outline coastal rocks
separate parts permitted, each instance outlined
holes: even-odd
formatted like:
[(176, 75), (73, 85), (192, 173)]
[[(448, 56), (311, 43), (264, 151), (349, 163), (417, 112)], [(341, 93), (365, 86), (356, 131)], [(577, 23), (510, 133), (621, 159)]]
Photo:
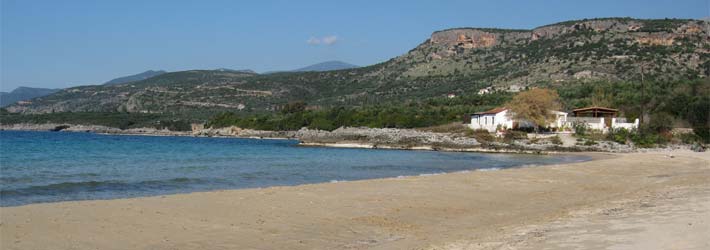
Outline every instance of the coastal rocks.
[(60, 131), (83, 132), (90, 132), (105, 133), (111, 131), (120, 131), (120, 129), (103, 126), (95, 125), (86, 125), (64, 124), (49, 123), (41, 124), (4, 124), (0, 125), (0, 130), (14, 130), (37, 131)]
[(171, 131), (166, 129), (144, 128), (121, 129), (117, 128), (98, 125), (67, 124), (66, 124), (47, 123), (43, 124), (6, 124), (0, 125), (0, 130), (12, 130), (35, 131), (49, 131), (84, 132), (88, 132), (104, 134), (116, 134), (139, 135), (173, 136), (178, 136), (191, 135), (191, 132), (181, 131)]
[(69, 125), (59, 125), (52, 129), (49, 130), (52, 131), (60, 131), (66, 129), (70, 127)]
[(607, 141), (599, 141), (591, 145), (579, 144), (567, 145), (554, 143), (548, 139), (523, 139), (506, 142), (496, 141), (486, 141), (482, 143), (473, 138), (462, 133), (450, 133), (425, 131), (412, 129), (349, 127), (342, 127), (332, 131), (316, 130), (304, 128), (297, 131), (270, 131), (245, 129), (233, 126), (221, 128), (206, 128), (198, 124), (193, 125), (193, 131), (172, 131), (164, 129), (146, 128), (140, 128), (122, 129), (96, 125), (85, 125), (48, 123), (46, 124), (24, 124), (0, 125), (0, 130), (53, 131), (82, 132), (89, 132), (107, 134), (173, 136), (222, 137), (267, 139), (294, 139), (299, 140), (301, 146), (318, 146), (360, 148), (408, 149), (431, 150), (485, 152), (534, 153), (566, 151), (591, 151), (625, 153), (638, 151), (634, 146)]
[(245, 129), (234, 126), (225, 127), (221, 128), (204, 128), (204, 126), (193, 126), (192, 135), (196, 136), (219, 137), (233, 137), (256, 138), (294, 138), (295, 131), (269, 131), (261, 130)]
[(532, 142), (528, 140), (524, 140), (522, 141), (516, 141), (510, 144), (512, 146), (516, 146), (524, 150), (529, 151), (568, 151), (575, 152), (579, 151), (600, 152), (628, 153), (637, 151), (636, 149), (629, 145), (608, 141), (599, 141), (592, 145), (573, 145), (569, 146), (561, 145), (556, 145), (548, 141)]
[(475, 139), (471, 138), (457, 136), (452, 134), (427, 132), (410, 129), (380, 128), (382, 129), (367, 128), (342, 127), (332, 131), (302, 129), (296, 132), (294, 136), (306, 144), (358, 144), (368, 146), (375, 148), (380, 147), (410, 149), (432, 149), (443, 148), (458, 149), (475, 147), (481, 145)]

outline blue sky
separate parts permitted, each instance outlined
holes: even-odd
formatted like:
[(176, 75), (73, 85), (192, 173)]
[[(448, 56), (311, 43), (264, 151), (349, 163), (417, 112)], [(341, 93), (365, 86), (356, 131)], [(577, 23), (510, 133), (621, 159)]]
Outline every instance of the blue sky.
[(150, 69), (174, 70), (228, 68), (262, 71), (291, 69), (327, 60), (340, 60), (359, 65), (374, 64), (405, 53), (428, 38), (433, 31), (455, 27), (531, 28), (565, 20), (599, 17), (626, 16), (640, 18), (701, 18), (710, 16), (709, 0), (671, 0), (521, 1), (498, 0), (494, 1), (301, 1), (149, 1), (1, 0), (0, 90), (7, 91), (19, 86), (48, 87), (52, 88), (101, 83), (116, 77), (138, 73)]

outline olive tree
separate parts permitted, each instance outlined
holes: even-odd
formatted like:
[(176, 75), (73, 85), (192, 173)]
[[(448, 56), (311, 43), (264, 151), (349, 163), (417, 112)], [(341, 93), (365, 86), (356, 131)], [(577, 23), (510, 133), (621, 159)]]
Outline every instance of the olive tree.
[(550, 111), (555, 110), (559, 110), (561, 107), (559, 95), (555, 90), (537, 88), (518, 93), (506, 105), (510, 111), (509, 112), (513, 119), (529, 121), (536, 125), (536, 127), (544, 127), (546, 126), (555, 120), (555, 114)]

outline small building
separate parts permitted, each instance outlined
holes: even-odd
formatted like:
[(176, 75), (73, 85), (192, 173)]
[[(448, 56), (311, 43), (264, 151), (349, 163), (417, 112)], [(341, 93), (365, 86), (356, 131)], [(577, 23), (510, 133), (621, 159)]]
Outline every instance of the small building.
[[(535, 124), (529, 121), (512, 119), (513, 115), (507, 108), (499, 107), (488, 111), (475, 113), (471, 115), (471, 121), (469, 127), (473, 129), (484, 129), (490, 132), (494, 132), (500, 129), (503, 130), (517, 128), (532, 128), (536, 126)], [(549, 110), (549, 112), (555, 116), (554, 122), (549, 123), (547, 127), (556, 129), (565, 127), (567, 124), (567, 113), (565, 112)]]
[(509, 109), (502, 107), (499, 108), (495, 108), (487, 111), (475, 113), (471, 115), (471, 121), (469, 127), (473, 129), (484, 129), (490, 132), (495, 132), (498, 128), (503, 129), (513, 128), (513, 121), (508, 114)]
[(448, 93), (450, 94), (447, 94), (447, 98), (451, 99), (456, 97), (456, 94), (452, 93)]
[(617, 109), (602, 107), (595, 106), (591, 107), (580, 108), (572, 110), (572, 112), (575, 116), (568, 119), (568, 126), (572, 127), (577, 124), (584, 124), (590, 129), (599, 130), (603, 132), (608, 132), (609, 129), (618, 129), (623, 128), (628, 130), (637, 129), (639, 125), (639, 120), (637, 119), (633, 122), (627, 122), (625, 118), (617, 118), (619, 110)]

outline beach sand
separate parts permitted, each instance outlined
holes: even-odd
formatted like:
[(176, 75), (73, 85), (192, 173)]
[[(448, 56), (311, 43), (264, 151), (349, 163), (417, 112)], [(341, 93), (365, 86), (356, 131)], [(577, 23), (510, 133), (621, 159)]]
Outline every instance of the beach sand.
[(255, 189), (231, 190), (127, 199), (50, 203), (0, 208), (0, 249), (710, 249), (710, 153), (676, 152), (670, 157), (665, 153), (593, 154), (597, 160), (580, 163), (490, 171), (477, 171), (447, 174)]

